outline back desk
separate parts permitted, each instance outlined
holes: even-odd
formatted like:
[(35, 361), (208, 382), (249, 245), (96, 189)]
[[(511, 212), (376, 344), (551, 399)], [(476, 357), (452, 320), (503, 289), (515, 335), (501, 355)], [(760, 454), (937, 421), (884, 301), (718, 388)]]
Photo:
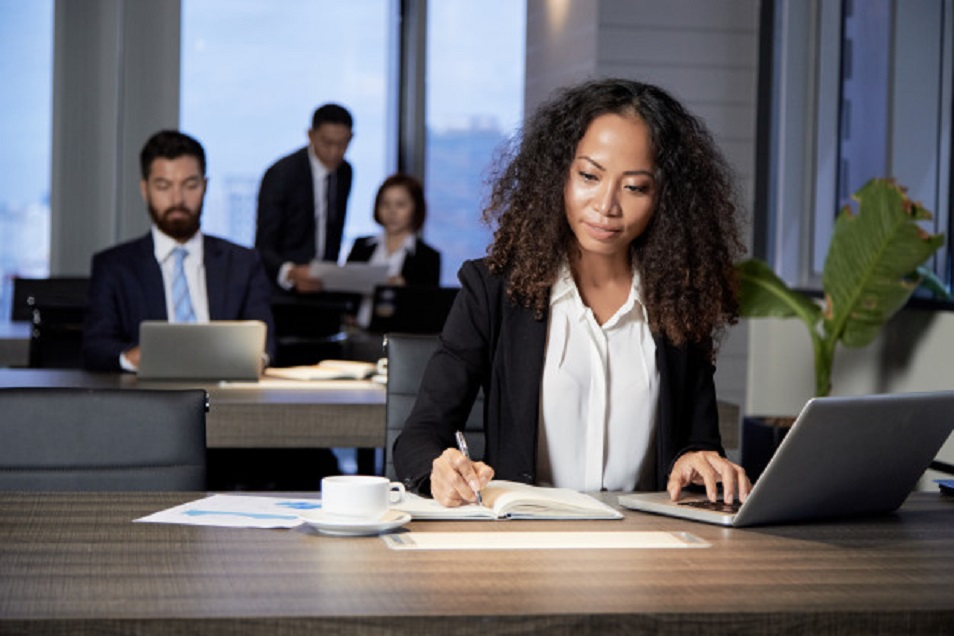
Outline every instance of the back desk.
[(748, 529), (729, 529), (626, 511), (623, 521), (412, 522), (404, 528), (413, 531), (686, 531), (713, 544), (704, 549), (391, 551), (377, 537), (349, 538), (321, 536), (308, 529), (260, 530), (131, 523), (135, 518), (200, 497), (205, 493), (46, 494), (0, 493), (0, 633), (287, 634), (295, 633), (372, 634), (487, 634), (492, 633), (631, 634), (954, 634), (954, 500), (932, 493), (914, 493), (898, 514), (857, 520)]
[(211, 448), (323, 448), (330, 447), (383, 448), (385, 441), (385, 390), (383, 386), (367, 381), (343, 381), (298, 383), (265, 379), (257, 383), (209, 383), (139, 382), (133, 374), (103, 374), (74, 370), (0, 368), (0, 387), (51, 387), (167, 389), (202, 388), (210, 395), (210, 410), (207, 417), (207, 445)]

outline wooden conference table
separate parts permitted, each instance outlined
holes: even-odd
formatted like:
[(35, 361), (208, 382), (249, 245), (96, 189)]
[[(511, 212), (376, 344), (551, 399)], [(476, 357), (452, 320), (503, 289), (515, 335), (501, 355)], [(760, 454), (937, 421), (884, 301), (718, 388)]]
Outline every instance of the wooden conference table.
[(748, 529), (728, 529), (627, 511), (623, 521), (410, 522), (404, 529), (412, 531), (687, 531), (712, 544), (702, 549), (624, 549), (392, 551), (377, 537), (328, 537), (307, 529), (265, 530), (132, 523), (132, 519), (201, 497), (205, 493), (0, 493), (0, 633), (159, 633), (234, 634), (247, 633), (480, 634), (495, 633), (600, 634), (613, 633), (697, 634), (710, 633), (757, 634), (796, 633), (875, 634), (954, 633), (954, 500), (935, 493), (915, 493), (897, 514), (873, 518)]
[(210, 410), (207, 416), (207, 445), (211, 448), (326, 448), (330, 447), (383, 448), (386, 442), (385, 421), (385, 387), (368, 381), (299, 382), (265, 379), (256, 383), (213, 383), (141, 382), (132, 374), (102, 374), (76, 370), (0, 368), (0, 387), (53, 387), (166, 389), (203, 388), (210, 394)]

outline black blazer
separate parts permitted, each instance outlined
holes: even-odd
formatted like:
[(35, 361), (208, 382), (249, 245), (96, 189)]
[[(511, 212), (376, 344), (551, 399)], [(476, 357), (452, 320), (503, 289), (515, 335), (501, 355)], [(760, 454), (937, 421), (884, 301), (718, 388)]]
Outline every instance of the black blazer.
[[(89, 292), (89, 306), (85, 322), (82, 348), (85, 368), (96, 371), (121, 371), (119, 359), (122, 352), (138, 344), (140, 322), (144, 320), (168, 320), (161, 268), (154, 255), (154, 242), (151, 234), (110, 248), (93, 256)], [(204, 235), (203, 247), (210, 320), (261, 320), (267, 324), (267, 351), (273, 360), (276, 352), (275, 335), (270, 303), (272, 292), (259, 256), (255, 251), (213, 236)]]
[[(455, 446), (454, 431), (462, 429), (479, 389), (484, 388), (484, 422), (486, 445), (484, 461), (494, 468), (496, 478), (534, 484), (535, 480), (540, 389), (545, 352), (548, 319), (535, 320), (531, 311), (516, 305), (506, 297), (505, 277), (491, 274), (483, 260), (465, 262), (459, 273), (461, 288), (442, 331), (440, 347), (428, 363), (414, 407), (393, 447), (393, 460), (397, 475), (410, 489), (429, 494), (430, 463), (447, 448)], [(675, 347), (662, 337), (656, 336), (656, 361), (660, 375), (660, 389), (655, 440), (656, 450), (656, 488), (664, 490), (673, 461), (689, 450), (714, 450), (724, 453), (719, 436), (713, 365), (696, 347)]]
[[(307, 146), (280, 159), (268, 169), (263, 177), (258, 195), (257, 224), (255, 246), (261, 254), (270, 280), (275, 283), (282, 264), (288, 262), (302, 264), (312, 261), (316, 254), (315, 237), (316, 236), (314, 186)], [(337, 261), (341, 244), (348, 198), (351, 189), (353, 172), (350, 164), (345, 160), (335, 172), (336, 182), (335, 207), (328, 211), (324, 261)]]
[[(417, 237), (414, 252), (406, 254), (401, 274), (408, 285), (439, 285), (440, 279), (441, 256), (439, 252), (428, 245), (421, 239)], [(348, 262), (369, 262), (377, 246), (376, 237), (367, 236), (356, 239), (347, 259)]]

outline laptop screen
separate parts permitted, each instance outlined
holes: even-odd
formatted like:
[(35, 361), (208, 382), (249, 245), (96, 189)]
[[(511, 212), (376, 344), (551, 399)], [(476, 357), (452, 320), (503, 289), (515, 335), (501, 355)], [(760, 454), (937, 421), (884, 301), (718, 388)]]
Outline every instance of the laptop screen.
[(258, 380), (262, 370), (267, 328), (262, 321), (215, 321), (207, 323), (171, 323), (163, 321), (143, 321), (140, 326), (140, 363), (137, 376), (142, 379), (171, 380)]

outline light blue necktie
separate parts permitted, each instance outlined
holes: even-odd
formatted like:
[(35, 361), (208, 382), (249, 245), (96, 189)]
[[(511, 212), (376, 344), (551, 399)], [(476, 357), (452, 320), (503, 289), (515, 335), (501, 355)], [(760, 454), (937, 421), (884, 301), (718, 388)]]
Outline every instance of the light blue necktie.
[(184, 259), (188, 253), (186, 249), (182, 247), (176, 247), (173, 252), (175, 258), (172, 287), (173, 301), (176, 322), (195, 322), (196, 319), (190, 296), (183, 264)]

